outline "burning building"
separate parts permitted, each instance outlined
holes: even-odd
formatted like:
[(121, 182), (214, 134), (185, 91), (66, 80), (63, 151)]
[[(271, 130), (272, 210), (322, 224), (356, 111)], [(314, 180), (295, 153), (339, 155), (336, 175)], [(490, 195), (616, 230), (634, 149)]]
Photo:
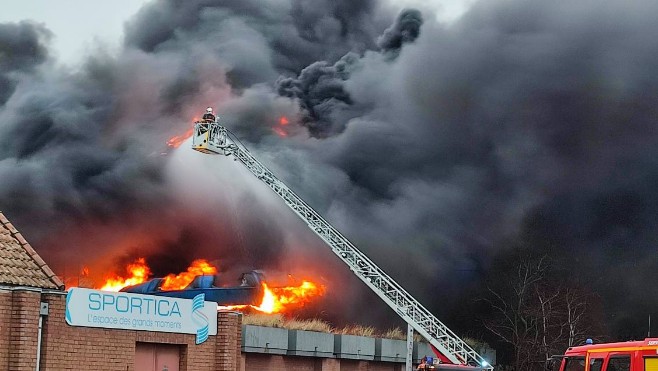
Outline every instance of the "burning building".
[[(376, 298), (349, 278), (349, 272), (331, 259), (319, 241), (238, 169), (176, 149), (161, 157), (163, 142), (186, 133), (195, 114), (208, 105), (215, 106), (231, 129), (309, 201), (441, 318), (450, 318), (474, 334), (472, 317), (481, 309), (463, 293), (486, 289), (488, 277), (496, 277), (511, 247), (554, 258), (555, 264), (606, 302), (602, 320), (615, 336), (632, 337), (645, 330), (644, 318), (658, 303), (658, 295), (636, 291), (637, 282), (651, 282), (657, 263), (653, 256), (657, 226), (656, 107), (656, 41), (656, 2), (605, 1), (595, 5), (574, 2), (480, 1), (453, 24), (442, 23), (430, 12), (392, 10), (385, 2), (366, 0), (268, 2), (247, 0), (237, 2), (160, 0), (148, 4), (127, 24), (125, 42), (116, 54), (94, 53), (76, 70), (59, 67), (49, 48), (50, 32), (42, 25), (26, 22), (0, 25), (0, 86), (0, 207), (26, 232), (64, 282), (98, 282), (98, 276), (145, 256), (156, 278), (184, 270), (195, 258), (220, 259), (225, 277), (260, 268), (284, 273), (304, 269), (346, 290), (318, 311), (331, 320), (387, 323), (392, 313), (371, 306)], [(91, 267), (88, 276), (79, 274), (84, 266)]]
[[(106, 291), (114, 291), (190, 299), (201, 293), (205, 294), (205, 299), (217, 303), (222, 310), (256, 311), (269, 314), (293, 311), (313, 301), (325, 293), (325, 286), (308, 280), (302, 280), (298, 285), (278, 286), (269, 286), (262, 271), (254, 271), (242, 274), (237, 284), (232, 282), (228, 282), (218, 273), (218, 269), (206, 260), (200, 259), (193, 261), (186, 271), (176, 274), (169, 274), (161, 278), (152, 278), (150, 269), (142, 257), (124, 267), (127, 273), (126, 277), (115, 275), (110, 275), (97, 288)], [(291, 284), (293, 279), (288, 279)]]
[[(399, 357), (387, 358), (380, 355), (392, 353), (379, 351), (380, 356), (375, 363), (375, 339), (362, 339), (367, 348), (359, 355), (350, 351), (356, 339), (348, 336), (339, 337), (338, 354), (334, 349), (334, 336), (330, 334), (291, 332), (289, 337), (287, 330), (240, 326), (242, 316), (234, 311), (219, 310), (215, 303), (206, 302), (197, 306), (198, 301), (129, 293), (86, 289), (74, 287), (64, 292), (64, 284), (0, 211), (0, 368), (19, 371), (46, 369), (117, 370), (210, 370), (233, 371), (253, 368), (268, 369), (275, 367), (314, 369), (319, 365), (328, 370), (359, 370), (369, 363), (382, 370), (401, 370), (402, 361)], [(298, 288), (269, 288), (262, 282), (265, 293), (258, 310), (275, 312), (295, 302), (295, 297), (304, 296), (303, 292), (314, 291), (312, 284), (305, 282)], [(148, 270), (141, 260), (129, 266), (139, 281), (148, 278)], [(170, 276), (171, 289), (185, 284), (186, 273)], [(119, 276), (108, 281), (116, 285), (105, 289), (116, 289), (135, 277), (127, 277), (118, 285)], [(273, 331), (283, 333), (285, 341), (278, 335), (275, 342), (269, 338)], [(202, 261), (194, 266), (204, 268), (205, 274), (213, 270)], [(186, 325), (199, 326), (206, 325), (190, 333)], [(191, 280), (210, 278), (214, 275), (201, 275)], [(189, 314), (193, 319), (182, 320)]]

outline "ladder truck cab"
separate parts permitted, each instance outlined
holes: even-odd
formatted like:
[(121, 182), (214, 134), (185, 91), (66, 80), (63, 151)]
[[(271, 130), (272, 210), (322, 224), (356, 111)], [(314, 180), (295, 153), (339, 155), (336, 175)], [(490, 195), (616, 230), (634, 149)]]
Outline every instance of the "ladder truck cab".
[(427, 339), (441, 362), (430, 366), (434, 369), (473, 371), (494, 369), (490, 364), (439, 320), (328, 222), (251, 154), (240, 142), (237, 138), (215, 119), (196, 122), (193, 133), (192, 149), (202, 153), (217, 155), (232, 156), (248, 169), (256, 177), (277, 194), (294, 213), (306, 223), (309, 228), (329, 246), (334, 254), (349, 267), (354, 274), (376, 294), (408, 324), (408, 330), (407, 352), (407, 369), (411, 368), (410, 362), (413, 345), (413, 334), (414, 330)]
[(554, 364), (553, 371), (658, 371), (658, 338), (648, 338), (642, 341), (617, 342), (613, 343), (590, 344), (568, 348), (563, 356), (559, 356)]

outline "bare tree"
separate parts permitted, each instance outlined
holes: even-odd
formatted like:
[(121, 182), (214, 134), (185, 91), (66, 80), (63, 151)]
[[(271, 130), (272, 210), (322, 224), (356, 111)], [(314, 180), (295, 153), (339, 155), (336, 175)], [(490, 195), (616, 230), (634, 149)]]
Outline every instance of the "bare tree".
[(589, 329), (584, 322), (588, 307), (585, 295), (574, 289), (568, 289), (564, 297), (564, 301), (566, 306), (566, 324), (568, 328), (568, 341), (567, 345), (570, 347), (583, 342), (586, 339)]
[(532, 349), (538, 345), (537, 337), (539, 333), (538, 327), (542, 325), (533, 309), (534, 293), (538, 284), (543, 280), (546, 269), (545, 257), (535, 261), (528, 259), (523, 259), (517, 267), (516, 274), (508, 278), (507, 282), (511, 286), (511, 290), (488, 288), (491, 297), (485, 299), (493, 309), (494, 317), (490, 320), (484, 322), (485, 327), (503, 341), (511, 345), (514, 350), (514, 367), (518, 370), (529, 370), (535, 361), (533, 355), (536, 351)]
[(560, 338), (561, 332), (557, 333), (554, 330), (556, 317), (556, 309), (559, 305), (560, 292), (559, 288), (552, 290), (542, 290), (538, 285), (535, 289), (535, 294), (539, 305), (538, 312), (539, 318), (541, 322), (541, 327), (539, 330), (539, 336), (541, 340), (540, 348), (544, 356), (544, 361), (547, 362), (553, 354), (556, 340)]
[(514, 350), (513, 369), (518, 370), (540, 370), (545, 369), (552, 355), (563, 353), (567, 347), (583, 343), (585, 338), (593, 332), (595, 320), (589, 314), (591, 295), (564, 277), (560, 277), (553, 271), (548, 258), (544, 256), (538, 258), (520, 257), (512, 274), (502, 276), (496, 288), (488, 287), (488, 297), (484, 299), (491, 309), (491, 317), (484, 321), (484, 326), (502, 341), (510, 345)]

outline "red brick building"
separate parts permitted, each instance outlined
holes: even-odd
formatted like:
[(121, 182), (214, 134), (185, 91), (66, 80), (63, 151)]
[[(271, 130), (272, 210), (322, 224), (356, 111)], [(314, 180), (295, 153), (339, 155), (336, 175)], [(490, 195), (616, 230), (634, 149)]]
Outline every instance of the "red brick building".
[(68, 325), (65, 319), (66, 297), (63, 284), (4, 215), (0, 211), (0, 370), (36, 370), (39, 363), (41, 370), (134, 370), (139, 371), (160, 370), (240, 370), (240, 356), (241, 326), (239, 313), (218, 312), (218, 331), (216, 336), (210, 336), (206, 342), (195, 345), (195, 335), (188, 334), (78, 327)]

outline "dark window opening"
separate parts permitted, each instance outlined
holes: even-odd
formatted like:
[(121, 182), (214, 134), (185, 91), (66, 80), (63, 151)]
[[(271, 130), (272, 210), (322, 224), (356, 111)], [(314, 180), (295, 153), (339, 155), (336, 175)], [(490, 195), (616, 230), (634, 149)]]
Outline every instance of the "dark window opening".
[(584, 371), (585, 369), (585, 361), (584, 357), (570, 357), (566, 359), (565, 371)]
[(601, 371), (602, 369), (604, 359), (602, 358), (591, 358), (590, 361), (590, 371)]
[(630, 371), (630, 356), (614, 356), (609, 359), (606, 371)]

